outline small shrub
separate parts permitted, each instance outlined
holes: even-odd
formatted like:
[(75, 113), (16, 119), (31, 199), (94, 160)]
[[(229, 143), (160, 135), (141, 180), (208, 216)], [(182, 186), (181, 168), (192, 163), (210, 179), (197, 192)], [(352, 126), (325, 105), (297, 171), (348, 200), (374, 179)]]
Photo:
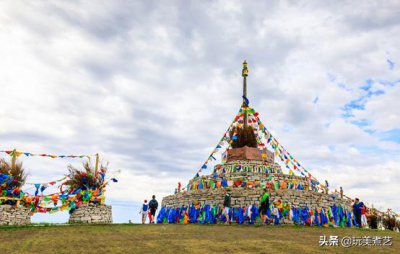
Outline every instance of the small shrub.
[(393, 216), (384, 216), (382, 219), (383, 224), (386, 229), (388, 229), (393, 230), (396, 225), (396, 218)]
[(377, 221), (378, 219), (376, 215), (374, 214), (373, 214), (369, 216), (368, 219), (368, 224), (370, 225), (371, 229), (377, 229), (377, 223), (378, 225)]

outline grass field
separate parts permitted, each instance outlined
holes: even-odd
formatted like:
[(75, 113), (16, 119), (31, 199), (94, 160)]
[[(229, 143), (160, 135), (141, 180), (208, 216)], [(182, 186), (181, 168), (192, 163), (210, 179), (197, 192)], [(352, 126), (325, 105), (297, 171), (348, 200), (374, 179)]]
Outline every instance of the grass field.
[[(303, 227), (291, 226), (261, 226), (233, 225), (229, 226), (221, 225), (147, 225), (125, 224), (107, 225), (35, 225), (23, 227), (0, 227), (0, 253), (38, 253), (42, 254), (51, 253), (145, 253), (200, 253), (204, 254), (211, 253), (298, 253), (400, 253), (400, 234), (392, 231), (384, 231), (353, 229)], [(337, 235), (340, 239), (345, 236), (388, 236), (393, 237), (391, 246), (381, 246), (355, 247), (345, 248), (341, 246), (329, 246), (319, 247), (319, 237), (324, 236)]]

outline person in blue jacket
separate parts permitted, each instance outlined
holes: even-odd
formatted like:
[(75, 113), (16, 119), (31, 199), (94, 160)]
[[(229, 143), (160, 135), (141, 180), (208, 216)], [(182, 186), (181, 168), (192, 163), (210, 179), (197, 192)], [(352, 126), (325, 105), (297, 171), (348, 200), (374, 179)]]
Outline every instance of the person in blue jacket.
[(145, 224), (146, 220), (149, 210), (149, 206), (146, 199), (145, 201), (144, 199), (144, 202), (139, 213), (142, 215), (142, 224)]
[(360, 199), (356, 198), (354, 203), (353, 206), (353, 211), (356, 221), (358, 227), (361, 227), (361, 208), (364, 207), (364, 203), (359, 201), (359, 200)]

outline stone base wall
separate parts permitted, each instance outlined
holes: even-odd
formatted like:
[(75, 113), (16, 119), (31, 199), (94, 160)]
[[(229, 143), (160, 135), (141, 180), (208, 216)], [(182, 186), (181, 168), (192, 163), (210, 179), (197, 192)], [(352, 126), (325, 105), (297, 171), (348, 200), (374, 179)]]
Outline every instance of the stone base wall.
[[(270, 203), (276, 199), (279, 199), (297, 207), (306, 207), (314, 209), (317, 208), (327, 208), (335, 204), (339, 204), (343, 206), (348, 210), (351, 209), (351, 201), (346, 198), (341, 199), (339, 195), (321, 193), (313, 191), (303, 190), (297, 190), (285, 189), (281, 190), (269, 190), (270, 196)], [(226, 190), (226, 189), (221, 188), (211, 190), (209, 189), (186, 192), (182, 192), (177, 194), (164, 197), (162, 201), (162, 205), (168, 207), (181, 207), (182, 205), (187, 206), (198, 200), (201, 204), (205, 203), (206, 204), (222, 206)], [(262, 194), (262, 189), (252, 189), (234, 188), (230, 190), (232, 196), (231, 201), (233, 207), (241, 207), (251, 205), (253, 204), (258, 205)]]
[(237, 160), (233, 161), (227, 162), (224, 164), (218, 164), (214, 166), (214, 172), (217, 172), (218, 174), (233, 173), (245, 172), (252, 173), (250, 172), (257, 173), (280, 173), (282, 170), (279, 164), (268, 161), (264, 162), (263, 161), (251, 160)]
[[(208, 188), (206, 182), (212, 180), (216, 183), (221, 183), (223, 179), (227, 180), (228, 187), (233, 187), (235, 181), (240, 181), (248, 183), (250, 182), (252, 183), (251, 188), (255, 188), (258, 189), (267, 187), (267, 182), (270, 181), (272, 186), (270, 188), (275, 188), (275, 183), (284, 181), (287, 184), (291, 183), (297, 186), (300, 185), (307, 189), (312, 189), (311, 183), (305, 177), (295, 176), (291, 176), (286, 174), (278, 173), (272, 173), (246, 172), (236, 172), (234, 173), (229, 173), (213, 175), (207, 175), (203, 176), (190, 180), (186, 188), (190, 192), (194, 191), (198, 191), (199, 187), (199, 183), (202, 182), (203, 189)], [(296, 189), (297, 187), (292, 186)]]
[(20, 207), (8, 205), (0, 205), (0, 225), (26, 225), (31, 223), (30, 214), (30, 209), (25, 207), (19, 206)]
[(89, 203), (90, 204), (86, 204), (82, 205), (71, 213), (69, 220), (69, 223), (100, 223), (100, 224), (104, 223), (108, 224), (113, 222), (112, 219), (112, 207), (108, 205), (93, 204)]

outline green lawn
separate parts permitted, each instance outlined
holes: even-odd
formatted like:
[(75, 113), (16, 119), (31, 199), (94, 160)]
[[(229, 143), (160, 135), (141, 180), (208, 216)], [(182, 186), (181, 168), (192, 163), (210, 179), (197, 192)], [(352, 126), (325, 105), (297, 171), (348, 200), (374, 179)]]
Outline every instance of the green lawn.
[[(65, 225), (41, 226), (35, 225), (24, 227), (0, 227), (0, 253), (66, 253), (70, 254), (77, 253), (182, 253), (200, 253), (204, 254), (213, 253), (227, 254), (234, 253), (363, 253), (400, 253), (400, 234), (392, 231), (385, 231), (350, 229), (344, 229), (286, 226), (210, 225), (147, 225), (125, 224), (114, 224), (112, 225)], [(392, 246), (385, 246), (351, 247), (346, 249), (340, 246), (319, 247), (319, 237), (324, 236), (337, 235), (340, 239), (344, 236), (393, 236)]]

